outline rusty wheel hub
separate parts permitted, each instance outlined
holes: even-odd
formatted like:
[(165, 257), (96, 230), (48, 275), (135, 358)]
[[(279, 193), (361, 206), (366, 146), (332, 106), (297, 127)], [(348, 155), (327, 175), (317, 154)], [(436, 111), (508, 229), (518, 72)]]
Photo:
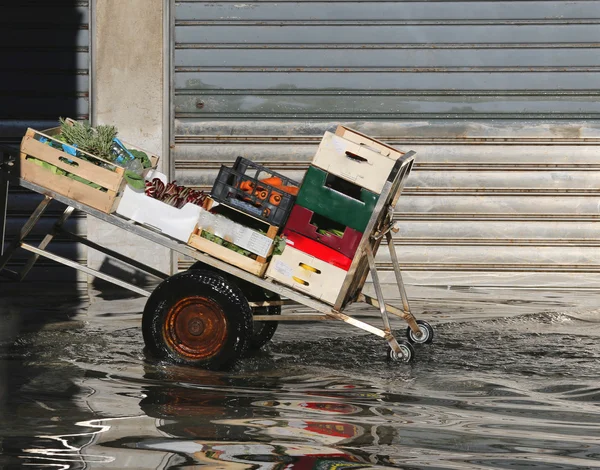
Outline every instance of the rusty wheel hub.
[(227, 319), (223, 310), (220, 305), (208, 298), (200, 296), (191, 296), (181, 300), (172, 307), (167, 314), (163, 332), (166, 342), (171, 349), (188, 359), (197, 360), (208, 359), (219, 353), (226, 343), (227, 335)]
[(189, 322), (188, 327), (190, 334), (194, 336), (198, 336), (202, 334), (203, 333), (205, 328), (204, 326), (204, 322), (199, 318), (194, 318)]

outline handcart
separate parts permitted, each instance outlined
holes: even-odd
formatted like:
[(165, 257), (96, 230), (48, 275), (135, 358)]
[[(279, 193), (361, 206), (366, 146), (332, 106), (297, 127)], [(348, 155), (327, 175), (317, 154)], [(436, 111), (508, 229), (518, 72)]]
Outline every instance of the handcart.
[[(22, 281), (40, 256), (106, 281), (148, 298), (143, 312), (142, 331), (147, 348), (155, 356), (182, 364), (214, 369), (227, 368), (240, 358), (248, 348), (260, 348), (271, 339), (279, 322), (295, 321), (340, 320), (384, 339), (388, 346), (387, 356), (392, 361), (410, 362), (416, 353), (410, 343), (430, 343), (435, 332), (427, 322), (415, 319), (411, 312), (391, 234), (397, 231), (393, 221), (393, 211), (414, 163), (414, 152), (410, 151), (397, 159), (385, 182), (334, 304), (330, 304), (268, 278), (262, 278), (212, 256), (187, 244), (113, 213), (108, 213), (10, 173), (10, 163), (4, 163), (1, 178), (45, 196), (0, 258), (0, 273)], [(112, 250), (67, 231), (64, 225), (75, 209), (193, 259), (195, 263), (190, 269), (170, 276)], [(46, 249), (58, 233), (162, 280), (155, 289), (151, 291), (52, 253)], [(386, 304), (375, 262), (375, 256), (382, 243), (387, 244), (402, 304), (401, 308)], [(53, 199), (67, 206), (50, 231), (36, 247), (24, 241)], [(343, 312), (352, 303), (364, 303), (379, 309), (383, 326), (377, 327)], [(18, 247), (31, 253), (30, 259), (19, 272), (8, 271), (5, 266)], [(400, 341), (393, 335), (389, 314), (399, 317), (407, 323), (406, 340)], [(281, 306), (298, 302), (318, 313), (281, 314)], [(370, 273), (376, 297), (363, 293), (363, 288)]]

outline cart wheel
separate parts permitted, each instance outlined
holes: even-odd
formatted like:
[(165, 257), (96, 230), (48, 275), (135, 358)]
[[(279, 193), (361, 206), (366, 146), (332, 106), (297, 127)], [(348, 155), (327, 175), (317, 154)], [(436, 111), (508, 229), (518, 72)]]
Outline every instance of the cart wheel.
[[(265, 322), (253, 322), (253, 333), (249, 341), (248, 349), (260, 349), (270, 341), (274, 335), (278, 326), (278, 322), (274, 321), (267, 321)], [(246, 298), (250, 301), (273, 300), (281, 300), (278, 294), (268, 291), (260, 287), (240, 279), (231, 278), (231, 282), (237, 283)], [(270, 306), (266, 307), (260, 307), (253, 309), (254, 314), (263, 315), (280, 315), (281, 311), (281, 306)], [(201, 262), (196, 262), (188, 269), (193, 270), (205, 269), (210, 271), (215, 269)]]
[(407, 327), (406, 334), (409, 341), (414, 344), (428, 344), (432, 342), (434, 337), (434, 331), (432, 326), (427, 322), (423, 320), (417, 320), (416, 323), (418, 324), (421, 331), (421, 336), (417, 337), (410, 327)]
[[(190, 270), (202, 270), (209, 271), (218, 272), (218, 270), (210, 265), (207, 264), (200, 261), (196, 261), (187, 269)], [(227, 273), (222, 273), (225, 274)]]
[(180, 273), (170, 277), (161, 283), (150, 296), (144, 308), (142, 323), (142, 329), (144, 340), (149, 352), (158, 358), (171, 360), (177, 363), (216, 370), (228, 368), (243, 354), (247, 347), (252, 326), (252, 314), (242, 291), (235, 285), (216, 273), (202, 270), (194, 270)]
[(387, 359), (393, 361), (399, 361), (407, 363), (412, 361), (414, 359), (415, 353), (414, 349), (410, 343), (398, 342), (402, 355), (397, 354), (391, 347), (388, 347), (387, 355)]
[[(249, 349), (260, 349), (270, 341), (274, 335), (278, 326), (278, 322), (274, 321), (253, 321), (253, 332), (249, 342)], [(240, 285), (245, 296), (250, 301), (273, 300), (280, 300), (280, 295), (266, 290), (260, 287), (247, 283)], [(281, 306), (266, 306), (253, 308), (253, 314), (258, 315), (280, 315), (281, 311)]]

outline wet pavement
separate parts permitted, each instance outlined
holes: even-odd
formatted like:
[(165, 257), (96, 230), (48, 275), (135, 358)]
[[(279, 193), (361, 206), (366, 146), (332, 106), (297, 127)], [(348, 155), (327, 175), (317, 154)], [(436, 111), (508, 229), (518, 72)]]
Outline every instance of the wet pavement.
[[(108, 300), (95, 297), (88, 308), (87, 299), (69, 298), (58, 292), (3, 291), (0, 361), (0, 468), (122, 469), (210, 468), (327, 469), (358, 468), (428, 468), (445, 469), (510, 468), (545, 469), (600, 468), (600, 310), (597, 306), (598, 292), (506, 289), (450, 289), (407, 286), (413, 313), (434, 325), (436, 337), (432, 345), (416, 345), (416, 361), (410, 365), (386, 361), (384, 340), (339, 322), (281, 324), (266, 349), (245, 359), (230, 372), (212, 372), (157, 363), (144, 355), (140, 323), (143, 298)], [(377, 325), (377, 310), (352, 307), (352, 312)], [(405, 325), (396, 319), (398, 337), (402, 337)]]

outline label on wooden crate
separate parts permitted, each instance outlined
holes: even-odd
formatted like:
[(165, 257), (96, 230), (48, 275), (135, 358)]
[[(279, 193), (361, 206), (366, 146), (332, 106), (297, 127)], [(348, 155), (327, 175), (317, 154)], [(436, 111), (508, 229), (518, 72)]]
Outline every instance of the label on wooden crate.
[(293, 268), (291, 266), (284, 262), (280, 260), (276, 260), (272, 268), (286, 277), (290, 278), (293, 276), (294, 272)]
[(198, 227), (240, 247), (266, 258), (273, 243), (273, 239), (256, 231), (235, 222), (221, 215), (215, 214), (202, 209), (198, 222)]
[(250, 230), (245, 227), (240, 226), (236, 228), (234, 235), (234, 243), (255, 253), (263, 257), (266, 257), (273, 242), (273, 240), (255, 231)]

